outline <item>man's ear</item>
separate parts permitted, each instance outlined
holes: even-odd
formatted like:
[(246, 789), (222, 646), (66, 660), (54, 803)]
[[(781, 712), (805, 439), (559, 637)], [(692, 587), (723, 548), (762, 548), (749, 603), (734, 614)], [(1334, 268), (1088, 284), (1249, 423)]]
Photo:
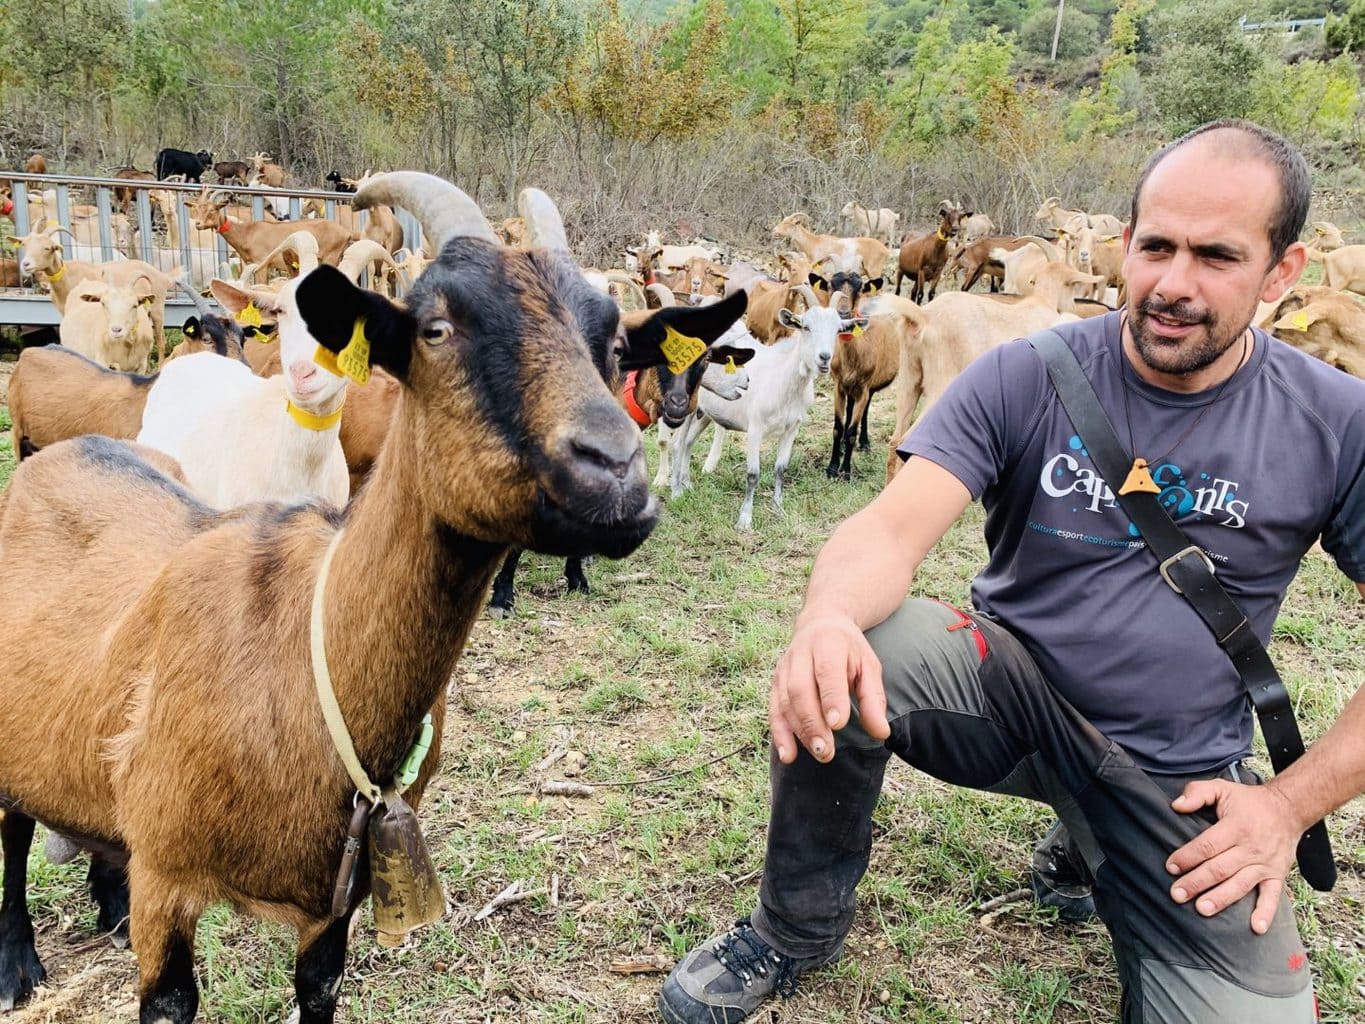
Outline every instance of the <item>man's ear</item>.
[(341, 353), (351, 343), (358, 321), (364, 320), (363, 334), (369, 345), (369, 363), (382, 367), (400, 379), (406, 379), (416, 330), (416, 320), (404, 309), (377, 293), (358, 287), (337, 269), (325, 264), (318, 267), (301, 280), (295, 293), (295, 301), (309, 332), (323, 348), (335, 354)]

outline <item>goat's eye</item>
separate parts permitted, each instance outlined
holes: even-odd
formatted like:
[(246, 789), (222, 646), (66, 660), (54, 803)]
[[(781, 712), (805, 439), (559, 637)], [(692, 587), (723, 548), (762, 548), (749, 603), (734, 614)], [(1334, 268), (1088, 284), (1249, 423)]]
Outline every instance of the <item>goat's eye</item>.
[(445, 319), (437, 319), (426, 325), (422, 330), (423, 339), (430, 345), (439, 345), (448, 340), (453, 333), (454, 327), (450, 321)]

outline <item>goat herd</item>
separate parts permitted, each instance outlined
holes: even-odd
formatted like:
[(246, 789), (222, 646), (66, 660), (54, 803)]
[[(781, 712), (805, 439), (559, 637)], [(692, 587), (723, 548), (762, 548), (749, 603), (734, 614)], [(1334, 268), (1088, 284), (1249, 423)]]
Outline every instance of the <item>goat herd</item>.
[[(661, 458), (653, 487), (688, 488), (691, 447), (709, 423), (717, 428), (705, 469), (714, 469), (728, 431), (746, 436), (747, 484), (735, 527), (750, 529), (763, 440), (777, 437), (773, 503), (781, 507), (784, 471), (821, 376), (833, 377), (835, 414), (829, 476), (848, 477), (855, 442), (866, 448), (869, 397), (897, 381), (897, 441), (961, 368), (988, 347), (1072, 317), (1103, 313), (1118, 224), (1046, 202), (1053, 238), (995, 236), (987, 219), (945, 201), (935, 230), (901, 241), (896, 289), (881, 292), (893, 253), (878, 237), (817, 235), (797, 213), (773, 229), (801, 251), (781, 255), (784, 280), (744, 262), (721, 265), (706, 247), (664, 246), (652, 232), (618, 270), (583, 269), (572, 259), (562, 219), (550, 197), (528, 188), (501, 239), (465, 193), (433, 176), (402, 171), (368, 178), (353, 197), (375, 226), (400, 207), (419, 219), (425, 240), (401, 301), (356, 283), (363, 270), (390, 255), (390, 240), (360, 239), (342, 223), (253, 223), (206, 193), (193, 210), (196, 224), (222, 234), (243, 260), (242, 276), (210, 283), (219, 311), (189, 287), (198, 309), (154, 376), (141, 375), (153, 347), (164, 353), (164, 298), (179, 276), (134, 260), (102, 265), (65, 258), (61, 243), (39, 231), (23, 237), (20, 261), (62, 311), (61, 344), (24, 350), (10, 380), (9, 402), (18, 467), (0, 503), (0, 596), (19, 642), (0, 646), (0, 834), (6, 863), (0, 921), (0, 1010), (28, 997), (44, 976), (25, 899), (27, 857), (36, 821), (88, 852), (100, 926), (137, 949), (142, 1020), (183, 1024), (198, 1010), (192, 965), (195, 924), (208, 904), (222, 901), (298, 928), (297, 1019), (306, 1024), (333, 1020), (352, 914), (393, 856), (374, 829), (419, 801), (438, 761), (412, 742), (430, 715), (429, 746), (440, 750), (447, 682), (501, 564), (494, 604), (509, 610), (516, 553), (523, 547), (570, 558), (569, 583), (586, 587), (579, 558), (628, 555), (648, 537), (660, 512), (646, 470), (641, 430), (657, 422)], [(1347, 349), (1313, 330), (1335, 320), (1341, 295), (1308, 289), (1270, 321), (1343, 363)], [(951, 271), (1005, 281), (1000, 295), (934, 291)], [(414, 863), (422, 859), (420, 834), (404, 848)], [(910, 299), (897, 295), (902, 276), (915, 279)], [(888, 227), (882, 210), (862, 230)], [(369, 827), (369, 857), (355, 853)]]

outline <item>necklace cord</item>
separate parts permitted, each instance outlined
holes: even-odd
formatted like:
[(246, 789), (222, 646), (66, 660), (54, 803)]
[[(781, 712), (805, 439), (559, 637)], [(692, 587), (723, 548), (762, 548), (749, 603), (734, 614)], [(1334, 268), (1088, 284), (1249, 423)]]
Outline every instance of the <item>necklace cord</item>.
[[(1224, 391), (1246, 362), (1251, 335), (1249, 326), (1243, 334), (1243, 350), (1237, 366), (1219, 386), (1212, 399), (1203, 406), (1195, 418), (1164, 454), (1150, 460), (1146, 460), (1146, 464), (1154, 469), (1173, 454), (1176, 449), (1191, 435), (1209, 409), (1221, 399)], [(1126, 315), (1120, 322), (1119, 370), (1121, 390), (1124, 404), (1125, 420), (1128, 430), (1130, 454), (1136, 458), (1136, 452), (1128, 394), (1129, 388), (1123, 373), (1123, 363), (1124, 355), (1122, 343), (1123, 329), (1129, 324)]]

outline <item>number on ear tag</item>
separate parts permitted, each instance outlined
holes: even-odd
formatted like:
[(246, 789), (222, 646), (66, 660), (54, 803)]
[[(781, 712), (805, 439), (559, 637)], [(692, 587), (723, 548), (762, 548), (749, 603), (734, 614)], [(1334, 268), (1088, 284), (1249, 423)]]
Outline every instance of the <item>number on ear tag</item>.
[(370, 344), (364, 333), (365, 318), (357, 318), (350, 340), (345, 348), (337, 355), (336, 362), (341, 372), (358, 384), (365, 384), (370, 376)]
[(706, 353), (707, 347), (703, 342), (696, 338), (683, 335), (671, 326), (665, 326), (666, 337), (660, 346), (670, 370), (675, 374), (682, 373)]

